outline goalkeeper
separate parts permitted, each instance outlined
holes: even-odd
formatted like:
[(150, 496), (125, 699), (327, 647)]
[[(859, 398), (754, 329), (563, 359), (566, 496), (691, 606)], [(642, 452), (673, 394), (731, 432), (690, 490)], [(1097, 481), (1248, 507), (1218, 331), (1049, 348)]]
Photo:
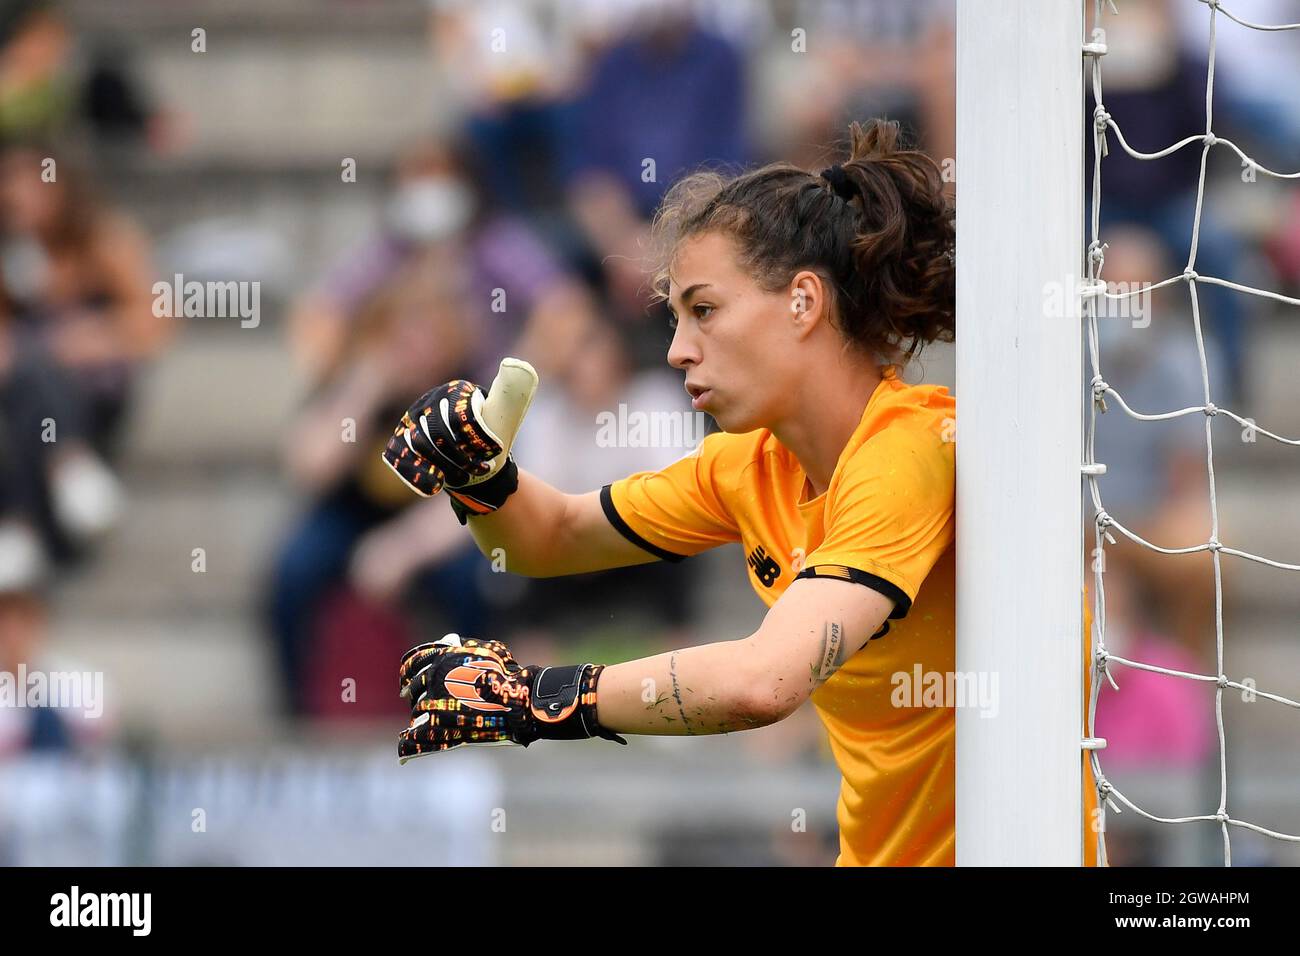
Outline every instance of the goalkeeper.
[(460, 745), (600, 737), (626, 744), (625, 734), (716, 734), (774, 724), (811, 698), (825, 727), (842, 779), (837, 810), (841, 865), (951, 865), (954, 861), (954, 702), (899, 692), (897, 674), (910, 681), (954, 670), (954, 399), (943, 387), (906, 385), (899, 371), (926, 343), (954, 336), (954, 213), (935, 162), (921, 152), (900, 148), (896, 123), (852, 125), (850, 156), (818, 174), (778, 163), (728, 179), (710, 171), (689, 176), (669, 190), (653, 226), (661, 258), (654, 288), (667, 302), (675, 330), (666, 360), (681, 371), (694, 408), (713, 415), (721, 429), (667, 469), (639, 473), (583, 495), (564, 494), (517, 466), (509, 453), (513, 432), (489, 426), (483, 390), (460, 380), (429, 391), (405, 415), (383, 455), (391, 467), (421, 495), (445, 492), (485, 555), (504, 548), (510, 570), (533, 577), (574, 574), (659, 560), (676, 561), (727, 542), (742, 544), (749, 581), (770, 610), (755, 633), (618, 664), (520, 665), (500, 641), (448, 639), (412, 649), (401, 662), (400, 679), (413, 716), (398, 745), (403, 759)]

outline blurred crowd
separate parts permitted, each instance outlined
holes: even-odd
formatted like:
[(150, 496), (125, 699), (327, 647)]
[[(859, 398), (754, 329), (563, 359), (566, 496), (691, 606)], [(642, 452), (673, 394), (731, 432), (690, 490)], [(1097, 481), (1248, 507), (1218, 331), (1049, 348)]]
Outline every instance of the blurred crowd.
[[(383, 466), (377, 454), (402, 410), (430, 385), (460, 376), (488, 385), (502, 356), (515, 353), (533, 362), (544, 383), (515, 452), (521, 465), (569, 492), (589, 491), (636, 471), (663, 467), (693, 445), (603, 446), (593, 441), (599, 413), (691, 413), (681, 382), (666, 366), (667, 314), (651, 306), (643, 240), (657, 200), (677, 176), (704, 163), (734, 168), (777, 158), (818, 163), (843, 139), (850, 118), (883, 111), (904, 121), (936, 156), (953, 152), (952, 23), (943, 4), (840, 3), (444, 2), (427, 5), (428, 47), (444, 113), (436, 124), (412, 115), (409, 138), (391, 155), (389, 195), (374, 209), (373, 223), (291, 302), (281, 324), (294, 369), (305, 385), (284, 475), (300, 505), (267, 563), (259, 609), (279, 669), (281, 710), (290, 718), (353, 718), (390, 713), (391, 663), (403, 647), (442, 630), (507, 639), (522, 658), (627, 658), (718, 635), (692, 633), (699, 581), (691, 566), (660, 564), (559, 580), (525, 581), (480, 555), (443, 501), (415, 499)], [(5, 395), (3, 507), (30, 561), (4, 560), (3, 664), (35, 655), (61, 575), (87, 562), (122, 510), (115, 441), (131, 412), (131, 383), (147, 364), (161, 359), (174, 323), (151, 310), (151, 249), (126, 213), (92, 197), (90, 180), (60, 158), (57, 182), (41, 179), (42, 160), (69, 141), (103, 174), (134, 151), (156, 162), (185, 152), (175, 119), (185, 108), (136, 81), (128, 44), (74, 33), (72, 16), (58, 3), (23, 2), (0, 23), (0, 225), (4, 238), (0, 325)], [(761, 760), (827, 759), (812, 712), (752, 742)], [(23, 714), (5, 749), (34, 749), (46, 736)], [(818, 38), (819, 54), (789, 68), (795, 27)], [(696, 836), (664, 834), (662, 846), (698, 846)], [(53, 419), (60, 434), (42, 443), (36, 423)], [(832, 821), (813, 856), (834, 853)], [(356, 680), (355, 697), (340, 698), (339, 674)]]
[[(882, 115), (897, 119), (940, 162), (955, 155), (954, 17), (952, 0), (427, 0), (428, 52), (440, 93), (438, 122), (413, 114), (408, 138), (389, 157), (387, 194), (373, 209), (371, 229), (335, 250), (335, 260), (299, 290), (278, 325), (303, 392), (282, 474), (298, 504), (267, 563), (257, 611), (273, 651), (285, 717), (342, 719), (394, 715), (392, 663), (404, 647), (445, 631), (506, 639), (520, 659), (624, 659), (722, 635), (694, 631), (702, 584), (690, 560), (555, 580), (523, 580), (479, 553), (443, 499), (418, 500), (383, 466), (378, 453), (402, 411), (428, 387), (460, 376), (488, 386), (503, 355), (528, 358), (544, 383), (514, 452), (520, 466), (573, 493), (676, 460), (690, 447), (601, 447), (594, 439), (598, 414), (619, 409), (690, 414), (679, 376), (667, 368), (668, 316), (652, 299), (643, 259), (650, 215), (678, 175), (703, 165), (734, 169), (779, 158), (818, 168), (834, 157), (850, 120)], [(10, 0), (0, 6), (0, 671), (45, 654), (47, 612), (65, 575), (93, 570), (97, 544), (119, 519), (124, 494), (119, 458), (137, 376), (165, 356), (177, 323), (153, 309), (154, 251), (144, 230), (102, 194), (107, 158), (184, 159), (183, 105), (137, 79), (128, 44), (75, 31), (75, 17), (49, 0)], [(1153, 150), (1204, 128), (1205, 6), (1172, 0), (1127, 0), (1109, 21), (1105, 103), (1136, 149)], [(1204, 426), (1187, 418), (1152, 431), (1112, 413), (1101, 428), (1096, 459), (1113, 464), (1102, 486), (1107, 509), (1149, 540), (1182, 542), (1205, 537)], [(1107, 555), (1108, 644), (1114, 652), (1199, 673), (1212, 665), (1213, 603), (1207, 562), (1146, 555), (1131, 547)], [(1200, 170), (1197, 149), (1139, 164), (1113, 144), (1104, 165), (1102, 223), (1108, 281), (1157, 282), (1184, 269)], [(1216, 130), (1272, 168), (1300, 169), (1300, 94), (1267, 78), (1272, 63), (1296, 64), (1300, 36), (1219, 29)], [(1111, 317), (1101, 321), (1104, 377), (1142, 411), (1200, 404), (1199, 367), (1184, 288), (1156, 297), (1149, 328)], [(1201, 766), (1214, 748), (1203, 694), (1129, 673), (1124, 694), (1104, 693), (1098, 733), (1115, 738), (1106, 766)], [(1300, 190), (1245, 217), (1210, 201), (1202, 212), (1197, 270), (1284, 292), (1300, 292)], [(1260, 305), (1252, 298), (1201, 286), (1210, 373), (1226, 406), (1250, 401), (1246, 364)], [(757, 760), (826, 760), (816, 716), (806, 707), (794, 720), (751, 736)], [(42, 715), (0, 711), (0, 753), (74, 744)], [(1278, 1), (1255, 19), (1298, 20), (1296, 4)], [(1231, 188), (1234, 170), (1211, 168), (1211, 191)], [(340, 696), (340, 674), (377, 693)], [(803, 850), (774, 839), (772, 854), (794, 861)], [(362, 0), (321, 0), (321, 10), (363, 6)]]
[[(51, 599), (58, 581), (93, 557), (96, 543), (119, 522), (125, 492), (115, 471), (137, 372), (162, 352), (172, 332), (171, 321), (153, 310), (151, 240), (131, 217), (98, 194), (86, 144), (108, 145), (147, 136), (148, 114), (132, 81), (89, 44), (80, 51), (63, 12), (50, 3), (15, 0), (0, 7), (0, 671), (37, 670), (51, 660), (46, 634)], [(88, 724), (40, 707), (21, 710), (0, 708), (0, 752), (75, 748)], [(80, 148), (68, 146), (73, 129), (80, 131)]]
[[(1110, 131), (1102, 163), (1099, 237), (1105, 245), (1101, 275), (1113, 293), (1137, 292), (1194, 267), (1197, 273), (1294, 296), (1300, 291), (1300, 260), (1296, 255), (1300, 194), (1250, 169), (1226, 148), (1210, 151), (1203, 200), (1198, 200), (1202, 174), (1199, 143), (1152, 161), (1131, 158)], [(1186, 673), (1215, 674), (1215, 577), (1208, 553), (1164, 555), (1119, 536), (1098, 552), (1094, 537), (1095, 504), (1084, 485), (1085, 576), (1092, 603), (1096, 565), (1104, 572), (1106, 650), (1119, 657)], [(1205, 130), (1210, 13), (1203, 4), (1147, 0), (1121, 4), (1120, 15), (1104, 18), (1108, 51), (1102, 62), (1103, 104), (1134, 150), (1150, 154)], [(1204, 416), (1187, 416), (1156, 422), (1135, 421), (1107, 395), (1107, 408), (1097, 416), (1095, 459), (1108, 467), (1099, 485), (1103, 508), (1138, 536), (1166, 548), (1186, 547), (1209, 539), (1210, 496)], [(1218, 801), (1217, 743), (1212, 694), (1196, 682), (1114, 664), (1109, 668), (1119, 689), (1103, 682), (1096, 718), (1096, 733), (1109, 741), (1100, 755), (1103, 769), (1113, 780), (1155, 779), (1196, 796), (1188, 805), (1207, 806)], [(1101, 304), (1098, 321), (1100, 374), (1135, 412), (1150, 414), (1206, 404), (1189, 287), (1178, 284)], [(1287, 173), (1300, 169), (1300, 97), (1295, 84), (1275, 82), (1300, 63), (1300, 35), (1247, 30), (1220, 18), (1215, 33), (1213, 130), (1264, 166)], [(1263, 299), (1202, 282), (1196, 288), (1211, 402), (1248, 417), (1260, 397), (1249, 374), (1260, 322), (1276, 309)], [(1197, 862), (1191, 835), (1166, 834), (1111, 813), (1108, 847), (1113, 864), (1129, 865)], [(1284, 0), (1234, 5), (1234, 13), (1259, 24), (1300, 21), (1300, 4)], [(1093, 142), (1087, 136), (1085, 209), (1092, 211)], [(1085, 409), (1090, 408), (1093, 367), (1085, 349)], [(1231, 607), (1235, 568), (1224, 570), (1225, 602)], [(1096, 107), (1088, 70), (1086, 108)]]
[[(558, 580), (515, 580), (476, 550), (443, 503), (416, 501), (384, 471), (377, 454), (401, 410), (430, 385), (459, 376), (489, 385), (501, 357), (512, 353), (533, 362), (544, 383), (515, 450), (520, 465), (568, 492), (585, 492), (640, 470), (663, 467), (691, 447), (602, 447), (593, 440), (598, 414), (625, 406), (634, 413), (690, 415), (680, 378), (666, 367), (667, 314), (651, 301), (645, 258), (648, 223), (662, 194), (680, 174), (705, 164), (735, 169), (780, 157), (813, 161), (843, 138), (848, 121), (875, 102), (903, 120), (941, 156), (952, 150), (952, 23), (940, 5), (918, 4), (902, 14), (891, 5), (773, 4), (435, 2), (429, 6), (430, 49), (456, 119), (438, 137), (416, 133), (395, 158), (392, 189), (373, 234), (351, 248), (292, 306), (288, 322), (295, 360), (314, 384), (304, 414), (310, 434), (290, 472), (313, 503), (291, 531), (273, 572), (269, 612), (286, 682), (286, 705), (310, 712), (341, 710), (331, 675), (359, 667), (345, 658), (411, 640), (413, 634), (390, 619), (394, 600), (416, 604), (450, 631), (501, 636), (520, 654), (550, 659), (583, 652), (615, 660), (706, 637), (689, 631), (700, 579), (692, 563), (652, 565)], [(808, 72), (765, 63), (783, 40), (782, 14), (835, 42), (831, 56)], [(788, 75), (804, 92), (783, 89), (778, 115), (765, 115), (763, 82), (778, 88)], [(337, 425), (350, 409), (367, 437), (341, 445)], [(879, 46), (889, 63), (862, 56)], [(319, 693), (304, 666), (320, 677)]]

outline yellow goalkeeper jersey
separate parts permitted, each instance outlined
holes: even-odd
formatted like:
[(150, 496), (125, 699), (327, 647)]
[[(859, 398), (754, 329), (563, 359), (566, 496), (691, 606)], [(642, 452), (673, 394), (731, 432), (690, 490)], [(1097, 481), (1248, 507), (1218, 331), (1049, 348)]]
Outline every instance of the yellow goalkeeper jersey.
[(877, 590), (896, 601), (889, 621), (810, 698), (828, 734), (830, 748), (842, 777), (837, 809), (840, 838), (839, 865), (953, 865), (955, 854), (955, 708), (949, 676), (955, 673), (955, 398), (942, 386), (907, 384), (890, 372), (873, 392), (823, 494), (808, 499), (805, 473), (794, 455), (765, 428), (742, 434), (711, 433), (694, 451), (662, 470), (639, 472), (602, 488), (601, 499), (607, 517), (622, 534), (664, 560), (677, 560), (725, 543), (742, 543), (750, 583), (769, 608), (796, 577), (823, 576), (852, 581)]

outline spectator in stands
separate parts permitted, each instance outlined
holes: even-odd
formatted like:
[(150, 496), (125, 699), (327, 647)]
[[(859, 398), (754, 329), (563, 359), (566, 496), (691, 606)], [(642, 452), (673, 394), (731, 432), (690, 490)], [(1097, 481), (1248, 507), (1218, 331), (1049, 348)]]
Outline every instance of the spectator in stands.
[(77, 399), (78, 382), (32, 344), (23, 341), (8, 324), (0, 321), (0, 564), (14, 555), (36, 552), (44, 566), (48, 559), (63, 560), (71, 557), (74, 545), (107, 530), (117, 518), (120, 496), (117, 481), (91, 446), (88, 418)]
[(753, 159), (746, 135), (745, 64), (735, 46), (701, 27), (681, 4), (671, 4), (662, 9), (648, 6), (630, 22), (629, 34), (611, 45), (596, 61), (585, 89), (580, 93), (567, 175), (576, 183), (599, 176), (619, 186), (640, 220), (649, 218), (669, 184), (704, 162), (739, 165)]
[(0, 512), (17, 513), (38, 529), (54, 558), (64, 560), (79, 554), (78, 543), (110, 527), (117, 512), (118, 489), (105, 463), (115, 456), (136, 372), (161, 350), (171, 330), (170, 319), (154, 315), (149, 242), (128, 217), (95, 201), (78, 170), (67, 160), (36, 146), (10, 146), (0, 151), (0, 351), (6, 358), (0, 364), (0, 459), (16, 464), (0, 465)]
[[(599, 317), (591, 292), (576, 286), (568, 298), (555, 300), (534, 312), (516, 349), (537, 368), (542, 383), (528, 414), (528, 428), (522, 430), (517, 445), (524, 459), (537, 462), (539, 477), (573, 494), (639, 470), (664, 468), (698, 443), (713, 422), (706, 414), (693, 412), (679, 376), (665, 367), (639, 371), (633, 366), (618, 327)], [(624, 419), (634, 414), (644, 423), (652, 414), (681, 425), (679, 433), (669, 434), (650, 428), (624, 436), (614, 427), (622, 406)], [(602, 432), (602, 423), (611, 427)]]
[[(1103, 65), (1105, 106), (1134, 151), (1153, 152), (1205, 131), (1206, 54), (1201, 50), (1195, 53), (1182, 49), (1168, 0), (1145, 0), (1127, 5), (1122, 25), (1107, 33), (1111, 52)], [(1126, 154), (1112, 131), (1108, 133), (1109, 152), (1103, 158), (1101, 238), (1115, 225), (1136, 224), (1155, 231), (1167, 247), (1177, 252), (1168, 277), (1182, 272), (1190, 250), (1196, 213), (1202, 146), (1194, 142), (1159, 160), (1138, 160)], [(1235, 404), (1245, 397), (1243, 368), (1252, 303), (1239, 293), (1217, 285), (1201, 284), (1197, 289), (1205, 330), (1216, 339), (1226, 364), (1221, 404)], [(1200, 206), (1201, 220), (1194, 267), (1199, 274), (1241, 281), (1242, 242), (1209, 202)], [(1232, 138), (1243, 132), (1240, 122), (1229, 112), (1215, 112), (1216, 135)], [(1093, 169), (1092, 138), (1087, 136), (1086, 170)], [(1090, 83), (1085, 101), (1090, 114), (1095, 106)], [(1093, 177), (1085, 177), (1089, 204)]]
[[(1209, 538), (1208, 479), (1205, 460), (1205, 418), (1200, 413), (1152, 423), (1132, 419), (1110, 395), (1106, 401), (1108, 411), (1097, 418), (1096, 460), (1107, 465), (1107, 473), (1098, 480), (1102, 504), (1111, 516), (1144, 539), (1164, 547), (1183, 547), (1203, 542)], [(1199, 358), (1185, 288), (1176, 286), (1126, 300), (1109, 300), (1098, 322), (1101, 376), (1135, 412), (1149, 414), (1205, 405)], [(1213, 579), (1209, 554), (1167, 555), (1153, 552), (1117, 535), (1118, 545), (1106, 548), (1107, 569), (1136, 575), (1136, 584), (1158, 611), (1157, 623), (1190, 648), (1203, 649), (1213, 635)], [(1135, 227), (1116, 227), (1109, 230), (1104, 275), (1113, 290), (1134, 290), (1167, 276), (1171, 267), (1168, 249), (1152, 231)], [(1206, 358), (1212, 397), (1218, 402), (1224, 380), (1224, 362), (1213, 341), (1206, 339)], [(1096, 510), (1085, 485), (1084, 516), (1090, 522)], [(1086, 540), (1091, 550), (1093, 538), (1090, 525)]]
[[(49, 581), (41, 554), (34, 548), (21, 552), (9, 548), (0, 559), (0, 674), (7, 684), (8, 703), (0, 707), (0, 758), (35, 752), (67, 752), (102, 738), (106, 726), (101, 681), (98, 687), (77, 684), (79, 710), (71, 701), (53, 697), (63, 693), (50, 678), (50, 671), (73, 672), (49, 653), (46, 638)], [(72, 681), (59, 681), (58, 686), (71, 692)], [(15, 706), (17, 698), (9, 695), (22, 695), (22, 706)], [(43, 688), (34, 681), (36, 675), (44, 679)]]
[[(1102, 678), (1095, 730), (1109, 742), (1102, 754), (1104, 767), (1119, 770), (1134, 768), (1152, 769), (1199, 768), (1214, 748), (1215, 727), (1213, 706), (1214, 685), (1113, 663), (1108, 666), (1119, 690)], [(1213, 655), (1193, 653), (1175, 639), (1161, 632), (1159, 626), (1134, 598), (1137, 592), (1131, 576), (1108, 573), (1105, 577), (1106, 622), (1105, 639), (1107, 652), (1131, 661), (1188, 673), (1213, 673)]]
[(397, 161), (396, 182), (378, 231), (348, 253), (294, 307), (289, 318), (291, 343), (297, 362), (314, 382), (331, 377), (342, 357), (351, 326), (355, 324), (364, 303), (407, 264), (431, 249), (446, 249), (449, 256), (461, 257), (470, 277), (466, 301), (481, 327), (475, 341), (476, 353), (465, 360), (471, 378), (492, 377), (499, 359), (520, 331), (527, 315), (545, 295), (561, 287), (567, 279), (562, 268), (525, 222), (482, 193), (472, 172), (473, 162), (461, 146), (427, 139), (405, 149)]
[(430, 34), (433, 62), (450, 97), (463, 114), (462, 127), (480, 160), (478, 172), (486, 190), (506, 208), (518, 214), (541, 212), (554, 204), (559, 193), (559, 156), (563, 143), (567, 101), (582, 65), (581, 13), (573, 0), (430, 0)]
[[(1213, 685), (1110, 661), (1108, 668), (1114, 687), (1104, 676), (1097, 678), (1099, 689), (1094, 731), (1108, 743), (1098, 754), (1103, 772), (1123, 792), (1131, 785), (1179, 794), (1178, 804), (1190, 807), (1212, 806), (1217, 799), (1217, 779), (1212, 786), (1204, 773), (1217, 748)], [(1133, 575), (1109, 566), (1104, 578), (1106, 614), (1105, 641), (1107, 653), (1137, 663), (1190, 674), (1214, 673), (1214, 653), (1192, 651), (1166, 632), (1138, 599), (1142, 589)], [(1148, 820), (1132, 820), (1126, 807), (1121, 815), (1108, 813), (1107, 854), (1112, 865), (1186, 865), (1197, 862), (1191, 835), (1157, 834)]]
[(70, 114), (74, 102), (69, 57), (72, 42), (66, 22), (51, 0), (10, 0), (0, 7), (0, 137), (10, 138), (52, 134), (58, 131)]
[(303, 686), (304, 663), (318, 642), (322, 602), (343, 588), (381, 604), (402, 596), (424, 568), (418, 590), (431, 598), (449, 629), (468, 634), (484, 633), (484, 607), (474, 578), (483, 560), (443, 500), (425, 502), (415, 497), (388, 469), (379, 456), (393, 425), (412, 400), (433, 383), (466, 376), (481, 325), (471, 290), (473, 279), (450, 249), (426, 248), (375, 294), (348, 329), (331, 373), (308, 399), (308, 432), (295, 441), (296, 455), (285, 464), (297, 489), (309, 502), (275, 559), (270, 582), (268, 621), (277, 647), (289, 710), (302, 712), (310, 690)]
[(916, 137), (917, 144), (937, 159), (955, 157), (955, 6), (952, 0), (914, 0), (902, 4), (889, 0), (793, 0), (785, 6), (783, 22), (759, 62), (757, 98), (767, 106), (758, 117), (769, 154), (799, 165), (824, 165), (825, 147), (840, 137), (848, 120), (868, 116), (890, 116)]
[[(1257, 30), (1231, 24), (1221, 10), (1216, 12), (1215, 49), (1215, 113), (1226, 113), (1248, 133), (1253, 144), (1244, 141), (1237, 144), (1274, 170), (1284, 166), (1294, 170), (1293, 156), (1300, 145), (1300, 84), (1277, 81), (1279, 76), (1288, 74), (1300, 58), (1300, 30)], [(1203, 60), (1207, 55), (1210, 33), (1211, 9), (1208, 5), (1175, 3), (1172, 8), (1184, 48)], [(1248, 12), (1232, 11), (1258, 24), (1284, 24), (1296, 21), (1298, 8), (1294, 0), (1254, 0)]]
[[(755, 158), (747, 139), (746, 64), (736, 46), (701, 27), (683, 4), (644, 7), (628, 23), (628, 32), (599, 56), (575, 104), (566, 160), (569, 211), (595, 258), (604, 265), (610, 307), (615, 317), (629, 324), (634, 337), (630, 343), (638, 366), (659, 365), (668, 344), (661, 328), (645, 322), (649, 297), (644, 262), (647, 221), (667, 187), (685, 172), (705, 164), (742, 165)], [(665, 317), (661, 308), (651, 312), (657, 318)]]
[[(617, 327), (595, 316), (590, 294), (576, 289), (571, 299), (534, 312), (517, 352), (537, 367), (541, 384), (515, 446), (517, 458), (539, 477), (566, 492), (579, 493), (639, 471), (664, 468), (696, 446), (713, 423), (705, 414), (692, 411), (679, 377), (664, 368), (637, 372)], [(667, 640), (669, 631), (688, 627), (696, 570), (685, 564), (656, 562), (592, 574), (523, 581), (525, 598), (514, 610), (515, 622), (577, 620), (622, 624), (631, 615), (641, 615), (658, 624), (664, 633), (647, 635), (649, 642)], [(647, 645), (648, 654), (660, 647)]]

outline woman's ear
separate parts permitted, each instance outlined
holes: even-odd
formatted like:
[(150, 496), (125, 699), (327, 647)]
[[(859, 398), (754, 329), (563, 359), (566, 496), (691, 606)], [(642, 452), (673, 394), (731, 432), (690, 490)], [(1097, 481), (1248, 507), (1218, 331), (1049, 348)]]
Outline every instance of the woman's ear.
[(790, 309), (796, 336), (802, 338), (810, 333), (821, 322), (826, 319), (829, 306), (826, 286), (821, 276), (810, 270), (799, 271), (792, 279), (790, 286)]

